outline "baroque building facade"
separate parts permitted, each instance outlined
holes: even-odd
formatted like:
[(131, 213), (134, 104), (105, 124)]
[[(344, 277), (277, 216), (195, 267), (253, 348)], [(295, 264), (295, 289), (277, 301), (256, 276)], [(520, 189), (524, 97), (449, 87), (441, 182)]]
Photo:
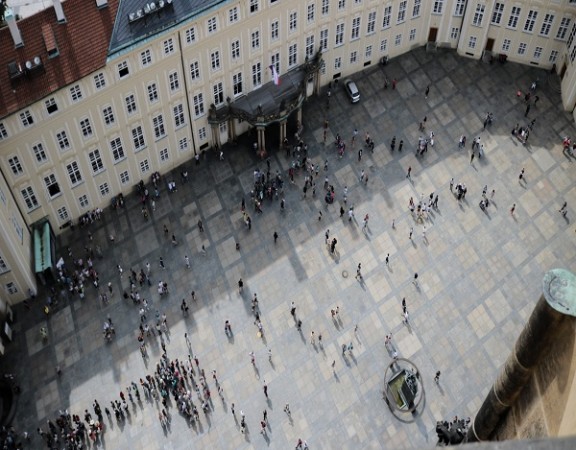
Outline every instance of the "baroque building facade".
[[(7, 305), (27, 298), (28, 287), (35, 291), (35, 273), (53, 265), (55, 257), (48, 249), (51, 234), (57, 234), (91, 210), (108, 207), (119, 193), (128, 194), (140, 180), (148, 183), (154, 172), (162, 175), (203, 152), (222, 145), (255, 127), (259, 151), (277, 148), (284, 137), (289, 116), (305, 122), (299, 113), (303, 100), (335, 81), (426, 44), (431, 52), (440, 46), (453, 49), (463, 56), (490, 61), (512, 61), (544, 68), (561, 75), (563, 109), (573, 111), (576, 103), (576, 0), (520, 0), (516, 1), (472, 0), (302, 0), (295, 2), (283, 0), (68, 0), (61, 3), (55, 0), (52, 7), (19, 21), (9, 9), (5, 15), (5, 26), (0, 31), (0, 60), (5, 69), (0, 71), (0, 200), (11, 206), (0, 214), (0, 225), (4, 231), (0, 241), (0, 294)], [(279, 124), (279, 140), (266, 139), (266, 128)], [(53, 260), (37, 264), (43, 253)]]

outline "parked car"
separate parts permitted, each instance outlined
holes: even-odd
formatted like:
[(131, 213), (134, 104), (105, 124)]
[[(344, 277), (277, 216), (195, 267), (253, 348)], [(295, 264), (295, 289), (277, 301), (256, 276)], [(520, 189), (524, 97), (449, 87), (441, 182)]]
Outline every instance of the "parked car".
[(358, 89), (354, 81), (350, 80), (346, 80), (345, 83), (345, 88), (348, 95), (352, 103), (354, 103), (359, 102), (360, 98), (360, 94)]

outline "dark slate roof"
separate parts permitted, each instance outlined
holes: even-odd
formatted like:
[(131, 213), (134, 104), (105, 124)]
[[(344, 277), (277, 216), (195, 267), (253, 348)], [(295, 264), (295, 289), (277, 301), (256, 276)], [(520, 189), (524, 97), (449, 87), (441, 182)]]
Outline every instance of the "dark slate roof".
[[(119, 0), (108, 0), (108, 6), (98, 10), (95, 1), (77, 0), (67, 0), (61, 4), (66, 18), (66, 23), (58, 24), (53, 6), (17, 22), (25, 45), (16, 49), (8, 27), (0, 28), (0, 119), (30, 105), (57, 90), (76, 81), (105, 66), (109, 41), (112, 31)], [(48, 47), (57, 45), (58, 56), (48, 58)], [(38, 56), (39, 65), (34, 61)]]
[[(118, 11), (109, 49), (110, 56), (152, 35), (156, 34), (212, 8), (221, 3), (225, 3), (225, 0), (120, 0)], [(223, 23), (219, 23), (220, 28)]]

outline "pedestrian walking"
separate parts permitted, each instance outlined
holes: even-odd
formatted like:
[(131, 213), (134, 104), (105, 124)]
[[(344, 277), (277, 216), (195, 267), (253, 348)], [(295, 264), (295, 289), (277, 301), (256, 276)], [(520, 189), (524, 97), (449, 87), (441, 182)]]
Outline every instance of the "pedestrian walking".
[(441, 373), (440, 371), (437, 371), (435, 375), (434, 380), (438, 385), (439, 381), (439, 380)]
[(325, 243), (327, 246), (329, 239), (330, 231), (328, 228), (325, 233)]
[(475, 154), (474, 149), (471, 154), (470, 160), (470, 164), (471, 166), (475, 157)]
[(360, 147), (358, 151), (358, 161), (360, 162), (362, 158), (362, 147)]
[(314, 331), (311, 331), (310, 339), (310, 343), (311, 345), (315, 345), (315, 335)]
[(386, 266), (389, 266), (389, 252), (386, 256), (385, 261)]
[(525, 112), (525, 117), (527, 117), (529, 113), (531, 106), (531, 104), (527, 104)]
[(564, 203), (560, 209), (559, 211), (565, 218), (567, 214), (567, 202), (564, 202)]
[(164, 262), (162, 257), (160, 257), (159, 260), (159, 264), (162, 269), (166, 269), (165, 268)]
[(319, 221), (321, 221), (322, 217), (322, 211), (319, 211), (318, 220)]
[(451, 193), (452, 191), (453, 193), (454, 180), (453, 176), (450, 181), (450, 185), (449, 185)]
[(117, 267), (120, 277), (122, 277), (123, 271), (122, 267), (118, 264)]
[(199, 231), (202, 232), (204, 231), (203, 224), (201, 220), (198, 220), (198, 223), (197, 223)]
[(239, 294), (242, 294), (244, 283), (241, 277), (238, 282), (238, 286)]
[(185, 260), (185, 264), (187, 269), (190, 269), (190, 261), (188, 256), (186, 254), (184, 258)]
[(396, 143), (396, 136), (392, 136), (394, 137), (392, 138), (390, 146), (392, 151), (394, 151)]
[(519, 175), (519, 183), (525, 182), (524, 176), (525, 170), (523, 167)]
[(403, 147), (404, 142), (402, 141), (404, 140), (400, 140), (399, 145), (398, 151), (401, 152)]
[(295, 318), (295, 315), (296, 309), (294, 301), (292, 301), (290, 311), (291, 315)]
[(411, 173), (412, 169), (410, 165), (407, 171), (406, 178), (411, 179)]
[(429, 84), (426, 88), (425, 93), (425, 98), (427, 99), (430, 89), (430, 88)]
[(265, 393), (266, 398), (270, 398), (268, 396), (268, 387), (265, 381), (264, 382), (263, 389), (264, 395)]
[(291, 413), (290, 408), (288, 403), (287, 402), (284, 408), (284, 412), (289, 416), (291, 416)]
[(409, 239), (412, 240), (413, 231), (413, 227), (411, 227), (409, 233)]
[(278, 237), (278, 233), (275, 231), (273, 235), (274, 241), (275, 245), (276, 244)]
[(331, 242), (331, 253), (334, 254), (335, 252), (336, 245), (337, 243), (337, 239), (335, 238), (333, 238)]
[(415, 273), (414, 275), (413, 282), (415, 286), (418, 286), (418, 273)]
[(356, 279), (361, 281), (363, 278), (361, 272), (361, 263), (358, 263), (356, 275)]
[(510, 214), (513, 215), (514, 215), (515, 210), (516, 206), (515, 203), (514, 203), (511, 208), (510, 210)]

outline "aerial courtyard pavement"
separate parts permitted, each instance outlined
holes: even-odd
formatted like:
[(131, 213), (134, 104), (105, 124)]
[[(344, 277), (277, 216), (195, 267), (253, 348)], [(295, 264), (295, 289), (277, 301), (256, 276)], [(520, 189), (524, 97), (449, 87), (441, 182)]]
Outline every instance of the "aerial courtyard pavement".
[[(47, 321), (40, 310), (47, 295), (41, 291), (29, 312), (22, 306), (16, 307), (15, 337), (2, 364), (3, 371), (14, 373), (22, 389), (15, 421), (16, 428), (33, 433), (33, 448), (42, 448), (34, 430), (64, 409), (82, 416), (96, 398), (103, 408), (132, 382), (153, 372), (162, 352), (159, 340), (149, 346), (150, 362), (146, 368), (137, 346), (138, 308), (118, 294), (127, 287), (129, 270), (152, 264), (152, 286), (141, 288), (141, 295), (151, 303), (150, 314), (166, 312), (170, 329), (167, 357), (185, 360), (189, 354), (183, 334), (187, 332), (211, 388), (214, 409), (208, 417), (201, 413), (201, 427), (190, 428), (172, 405), (170, 431), (162, 430), (156, 405), (145, 402), (133, 407), (126, 423), (106, 420), (102, 446), (109, 449), (264, 448), (293, 448), (300, 437), (312, 448), (422, 448), (436, 445), (435, 420), (474, 416), (540, 295), (542, 275), (554, 266), (575, 270), (576, 185), (573, 180), (574, 161), (562, 153), (561, 137), (576, 134), (571, 115), (560, 110), (560, 97), (546, 71), (510, 63), (489, 65), (444, 52), (431, 54), (419, 49), (392, 60), (387, 67), (371, 67), (353, 77), (359, 88), (362, 101), (351, 106), (341, 85), (333, 87), (329, 107), (324, 96), (309, 100), (303, 111), (304, 138), (313, 161), (321, 166), (316, 195), (302, 200), (303, 174), (291, 185), (286, 174), (291, 161), (275, 148), (270, 149), (272, 175), (278, 168), (284, 173), (287, 211), (280, 213), (279, 201), (263, 201), (263, 214), (255, 214), (249, 200), (254, 168), (267, 169), (251, 152), (251, 139), (244, 137), (239, 145), (224, 147), (224, 162), (211, 154), (198, 165), (188, 162), (189, 182), (181, 185), (178, 167), (173, 173), (179, 191), (168, 195), (163, 179), (161, 196), (149, 221), (143, 221), (137, 197), (127, 197), (125, 209), (106, 210), (101, 221), (59, 236), (59, 253), (71, 268), (66, 248), (84, 258), (84, 246), (101, 244), (105, 258), (95, 262), (103, 289), (110, 280), (115, 292), (110, 304), (102, 306), (93, 287), (88, 285), (85, 300), (61, 301)], [(420, 416), (393, 416), (382, 398), (384, 372), (391, 359), (383, 340), (391, 332), (400, 357), (408, 358), (421, 370), (426, 400)], [(439, 207), (426, 222), (427, 243), (422, 236), (423, 225), (413, 220), (408, 209), (408, 199), (439, 194)], [(523, 100), (516, 97), (516, 90), (525, 90), (539, 77), (538, 102), (525, 120)], [(414, 155), (423, 116), (436, 141), (423, 157)], [(326, 209), (322, 192), (325, 158), (329, 166), (327, 174), (336, 191), (336, 201)], [(349, 186), (348, 205), (354, 205), (357, 224), (338, 216), (344, 185)], [(525, 125), (537, 119), (526, 147), (509, 134), (515, 124)], [(266, 342), (259, 338), (250, 307), (254, 292), (258, 297)], [(470, 164), (470, 144), (479, 135), (485, 147), (485, 157)], [(469, 188), (465, 200), (458, 202), (448, 189), (451, 177)], [(478, 207), (484, 184), (497, 192), (486, 214)], [(105, 343), (100, 330), (109, 313), (117, 331), (112, 343)], [(367, 130), (376, 143), (374, 153), (365, 150), (359, 163), (356, 152)], [(333, 143), (337, 132), (348, 142), (345, 157), (339, 161)], [(323, 241), (326, 228), (338, 241), (336, 257), (331, 256)], [(229, 408), (245, 412), (248, 433), (242, 434)], [(239, 207), (243, 195), (253, 222), (251, 232), (245, 227)], [(402, 323), (401, 301), (405, 296), (410, 314), (410, 328)], [(289, 311), (293, 300), (303, 324), (300, 334)], [(263, 410), (269, 410), (267, 439), (259, 433)], [(161, 299), (155, 287), (159, 280), (167, 282), (171, 293)], [(216, 368), (225, 401), (220, 400), (210, 374)], [(398, 79), (397, 90), (383, 90), (384, 69), (389, 79)], [(162, 230), (165, 223), (180, 242), (174, 248)], [(494, 112), (495, 123), (482, 132), (485, 112)], [(184, 297), (190, 306), (190, 316), (183, 319), (179, 304)], [(310, 331), (322, 335), (322, 346), (310, 344)], [(353, 342), (353, 355), (343, 358), (341, 347)], [(357, 263), (362, 263), (363, 284), (354, 279)], [(234, 338), (224, 335), (224, 321), (230, 319)], [(39, 327), (48, 326), (49, 340), (42, 344)], [(353, 151), (349, 143), (354, 127), (360, 131)], [(329, 121), (327, 145), (322, 144), (324, 119)], [(368, 233), (362, 233), (362, 217), (370, 215)], [(363, 168), (370, 177), (366, 187), (358, 178)], [(333, 322), (330, 311), (339, 305), (340, 321)], [(458, 150), (459, 135), (469, 138), (465, 149)], [(567, 220), (558, 211), (564, 201), (568, 202)], [(241, 276), (246, 286), (240, 297), (236, 283)], [(524, 167), (527, 184), (519, 184), (518, 175)], [(436, 370), (442, 371), (438, 387), (433, 380)], [(390, 151), (390, 139), (396, 135), (396, 151)], [(184, 254), (191, 258), (191, 270), (185, 268)], [(163, 256), (167, 270), (158, 268), (159, 256)], [(282, 411), (287, 402), (291, 408), (291, 419)], [(419, 273), (419, 287), (412, 283), (414, 272)], [(117, 263), (125, 269), (123, 279), (118, 276)], [(94, 242), (89, 245), (86, 230), (93, 232)], [(198, 231), (197, 220), (202, 219), (205, 232)], [(397, 151), (400, 139), (405, 140), (402, 154)], [(411, 165), (412, 183), (404, 176)], [(269, 400), (264, 396), (263, 383), (267, 383)], [(249, 360), (254, 351), (257, 371)], [(514, 217), (508, 211), (516, 203)]]

